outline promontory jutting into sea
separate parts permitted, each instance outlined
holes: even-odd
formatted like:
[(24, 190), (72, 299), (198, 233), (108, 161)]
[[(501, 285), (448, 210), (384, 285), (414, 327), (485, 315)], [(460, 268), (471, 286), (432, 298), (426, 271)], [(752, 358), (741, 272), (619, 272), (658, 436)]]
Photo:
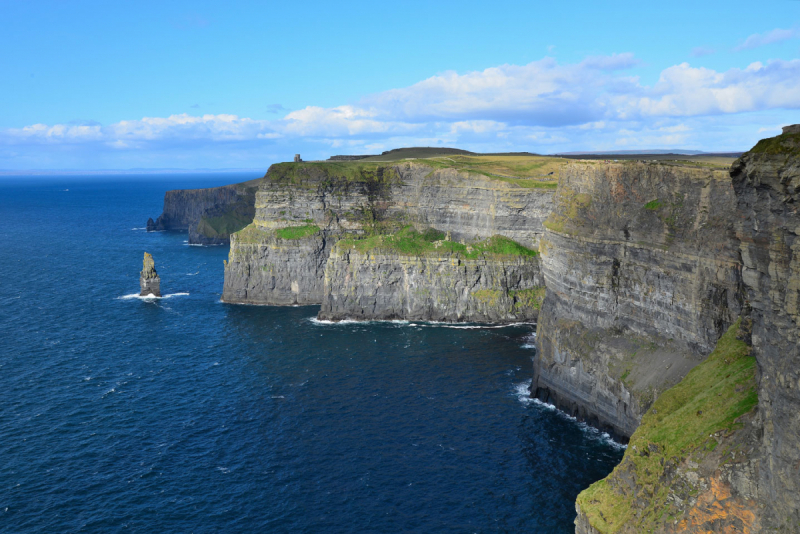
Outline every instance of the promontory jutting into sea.
[(731, 155), (559, 158), (520, 154), (476, 154), (458, 150), (404, 149), (373, 156), (333, 157), (327, 161), (275, 163), (262, 179), (214, 189), (167, 192), (162, 215), (148, 229), (188, 229), (191, 244), (231, 243), (224, 267), (223, 303), (319, 306), (318, 321), (386, 320), (494, 324), (537, 323), (537, 349), (530, 368), (530, 395), (630, 444), (617, 470), (577, 495), (577, 532), (750, 531), (793, 528), (800, 524), (796, 499), (800, 476), (789, 476), (800, 463), (798, 316), (800, 276), (798, 195), (800, 191), (800, 125), (785, 127), (781, 136), (763, 140), (737, 160)]

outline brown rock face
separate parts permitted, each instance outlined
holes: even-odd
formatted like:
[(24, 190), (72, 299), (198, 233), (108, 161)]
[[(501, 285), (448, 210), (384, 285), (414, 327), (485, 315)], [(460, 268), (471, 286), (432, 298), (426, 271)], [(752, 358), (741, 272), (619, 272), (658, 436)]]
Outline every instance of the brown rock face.
[(140, 296), (147, 296), (151, 295), (157, 297), (161, 297), (160, 286), (160, 279), (154, 267), (154, 261), (152, 255), (146, 252), (144, 252), (143, 269), (140, 274)]

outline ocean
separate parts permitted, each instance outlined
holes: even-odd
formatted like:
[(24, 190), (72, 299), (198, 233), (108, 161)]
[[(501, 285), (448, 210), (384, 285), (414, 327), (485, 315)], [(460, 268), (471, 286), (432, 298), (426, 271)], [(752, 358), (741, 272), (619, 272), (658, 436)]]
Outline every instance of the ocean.
[[(258, 177), (254, 173), (90, 176), (0, 176), (0, 500), (0, 532), (376, 532), (572, 532), (577, 493), (609, 473), (622, 458), (623, 449), (601, 433), (529, 397), (535, 326), (492, 327), (405, 322), (321, 323), (315, 320), (318, 307), (263, 307), (226, 305), (220, 302), (227, 247), (189, 247), (185, 232), (145, 232), (145, 221), (160, 214), (167, 189), (217, 186)], [(156, 301), (137, 298), (143, 252), (153, 253), (165, 298)]]

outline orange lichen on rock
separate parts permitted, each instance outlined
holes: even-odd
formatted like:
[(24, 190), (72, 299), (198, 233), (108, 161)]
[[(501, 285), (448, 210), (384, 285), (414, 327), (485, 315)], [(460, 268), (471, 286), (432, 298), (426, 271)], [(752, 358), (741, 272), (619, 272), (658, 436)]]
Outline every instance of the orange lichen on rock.
[(754, 512), (757, 504), (753, 501), (744, 501), (732, 495), (729, 485), (717, 477), (712, 477), (710, 481), (710, 488), (699, 496), (696, 504), (688, 513), (688, 517), (678, 523), (677, 532), (686, 532), (716, 534), (749, 534), (761, 531)]

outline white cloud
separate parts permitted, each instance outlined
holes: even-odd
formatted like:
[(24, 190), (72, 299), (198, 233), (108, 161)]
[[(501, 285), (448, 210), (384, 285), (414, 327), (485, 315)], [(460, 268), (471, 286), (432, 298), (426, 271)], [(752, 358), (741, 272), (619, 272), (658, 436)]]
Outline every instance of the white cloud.
[(755, 34), (751, 35), (743, 42), (734, 48), (734, 51), (738, 51), (751, 49), (795, 38), (800, 38), (800, 30), (796, 28), (790, 29), (782, 29), (778, 28), (761, 34)]
[[(277, 147), (292, 153), (312, 147), (318, 152), (366, 153), (402, 146), (459, 146), (478, 151), (555, 150), (599, 150), (622, 146), (677, 147), (698, 138), (700, 121), (717, 124), (715, 117), (771, 112), (787, 115), (789, 110), (800, 110), (800, 60), (760, 62), (741, 68), (718, 71), (684, 63), (663, 69), (656, 84), (646, 85), (626, 70), (640, 63), (632, 54), (589, 57), (578, 63), (562, 64), (549, 57), (524, 65), (504, 65), (467, 73), (445, 72), (406, 87), (369, 95), (354, 104), (331, 107), (311, 106), (287, 113), (282, 119), (261, 120), (227, 114), (179, 115), (124, 120), (111, 124), (35, 124), (21, 128), (0, 129), (0, 144), (16, 151), (21, 147), (82, 145), (97, 151), (102, 148), (118, 153), (144, 153), (153, 150), (191, 153), (222, 145), (265, 155), (264, 146)], [(219, 149), (220, 157), (230, 157), (230, 149)], [(776, 123), (772, 117), (758, 127)]]

